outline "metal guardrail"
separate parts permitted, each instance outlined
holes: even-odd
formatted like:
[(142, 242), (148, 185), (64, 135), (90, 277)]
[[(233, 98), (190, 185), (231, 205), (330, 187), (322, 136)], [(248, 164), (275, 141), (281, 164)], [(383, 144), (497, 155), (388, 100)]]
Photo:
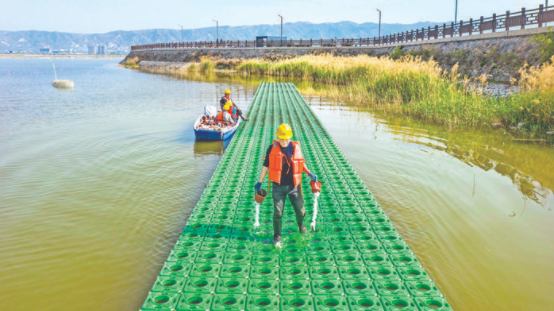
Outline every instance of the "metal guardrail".
[[(457, 23), (438, 25), (431, 27), (418, 29), (379, 37), (368, 38), (318, 39), (308, 39), (267, 41), (263, 47), (338, 47), (342, 46), (353, 47), (388, 45), (437, 39), (441, 38), (463, 36), (501, 31), (508, 31), (512, 28), (517, 27), (524, 29), (529, 26), (537, 25), (539, 27), (544, 27), (546, 22), (554, 22), (554, 5), (546, 7), (540, 5), (538, 9), (528, 10), (524, 8), (517, 12), (508, 11), (504, 14), (500, 15), (493, 14), (493, 16), (487, 18), (481, 17), (477, 20), (461, 21)], [(215, 41), (176, 42), (172, 43), (156, 43), (131, 46), (131, 51), (166, 49), (211, 48), (252, 48), (257, 47), (256, 40), (220, 40)]]

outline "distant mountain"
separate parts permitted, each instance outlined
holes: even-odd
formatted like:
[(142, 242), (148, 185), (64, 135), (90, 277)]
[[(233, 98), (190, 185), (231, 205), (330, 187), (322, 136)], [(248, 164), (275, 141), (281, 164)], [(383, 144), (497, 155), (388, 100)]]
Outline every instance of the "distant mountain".
[[(150, 30), (126, 31), (115, 31), (102, 34), (82, 34), (40, 31), (0, 31), (0, 52), (14, 51), (27, 52), (38, 52), (40, 48), (49, 48), (53, 50), (61, 50), (79, 52), (87, 52), (87, 45), (96, 46), (102, 44), (106, 46), (106, 52), (127, 52), (131, 45), (152, 43), (181, 41), (181, 31), (176, 29), (148, 29)], [(305, 22), (285, 23), (283, 36), (292, 39), (349, 38), (372, 37), (378, 36), (378, 23), (365, 23), (361, 24), (346, 21), (342, 22), (315, 24)], [(219, 37), (226, 40), (253, 40), (259, 35), (280, 36), (280, 25), (256, 25), (252, 26), (219, 26)], [(183, 30), (183, 41), (202, 41), (215, 40), (215, 27)], [(421, 22), (413, 24), (382, 24), (382, 35), (423, 28), (437, 24), (430, 22)]]

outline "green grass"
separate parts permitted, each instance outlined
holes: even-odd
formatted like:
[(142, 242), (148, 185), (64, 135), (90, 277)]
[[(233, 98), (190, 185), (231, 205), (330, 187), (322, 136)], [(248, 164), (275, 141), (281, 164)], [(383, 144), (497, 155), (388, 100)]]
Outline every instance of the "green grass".
[(200, 70), (204, 72), (213, 71), (215, 68), (214, 64), (210, 61), (203, 61), (200, 65)]
[(125, 67), (129, 69), (139, 69), (139, 65), (135, 63), (130, 62), (126, 62)]
[(402, 48), (397, 46), (393, 51), (390, 56), (390, 58), (392, 58), (394, 60), (400, 59), (401, 57), (405, 55), (405, 53), (402, 49)]
[(537, 34), (532, 37), (528, 39), (528, 41), (537, 45), (536, 49), (540, 54), (540, 61), (544, 63), (549, 62), (554, 54), (554, 31), (552, 27), (549, 27), (547, 33), (543, 34)]

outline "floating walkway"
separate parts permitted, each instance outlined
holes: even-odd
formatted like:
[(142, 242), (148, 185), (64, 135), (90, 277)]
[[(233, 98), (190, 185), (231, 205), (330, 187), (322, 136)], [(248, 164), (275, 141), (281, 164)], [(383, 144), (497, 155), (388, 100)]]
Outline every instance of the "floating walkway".
[[(248, 115), (251, 119), (239, 128), (194, 210), (182, 235), (177, 242), (140, 310), (146, 311), (155, 310), (351, 310), (452, 310), (447, 302), (408, 247), (355, 171), (292, 83), (261, 83), (254, 97)], [(292, 206), (287, 202), (283, 218), (283, 249), (276, 249), (272, 244), (273, 229), (272, 225), (273, 211), (272, 200), (269, 196), (261, 206), (260, 228), (254, 230), (255, 207), (253, 187), (261, 172), (263, 158), (278, 126), (283, 123), (291, 124), (294, 135), (293, 140), (300, 141), (309, 169), (316, 174), (323, 184), (319, 202), (316, 231), (300, 236)], [(309, 178), (305, 175), (302, 181), (306, 211), (306, 227), (310, 228), (313, 212), (314, 196), (310, 193)], [(267, 180), (262, 185), (267, 191)]]

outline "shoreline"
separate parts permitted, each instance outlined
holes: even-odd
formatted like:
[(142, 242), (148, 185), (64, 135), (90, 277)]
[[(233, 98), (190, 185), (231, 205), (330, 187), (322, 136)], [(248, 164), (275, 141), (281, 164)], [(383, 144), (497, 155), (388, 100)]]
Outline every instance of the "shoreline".
[[(167, 74), (200, 73), (198, 74), (207, 73), (200, 70), (188, 70), (188, 67), (194, 64), (195, 66), (199, 67), (201, 63), (190, 62), (192, 63), (172, 62), (141, 61), (134, 67), (131, 65), (127, 65), (120, 63), (121, 66), (128, 69), (136, 69), (151, 72)], [(512, 93), (521, 91), (521, 88), (504, 81), (488, 80), (486, 86), (477, 82), (470, 82), (469, 85), (480, 87), (482, 87), (485, 94), (496, 96), (506, 96)], [(209, 72), (233, 75), (250, 75), (234, 69), (214, 69)]]
[(46, 59), (50, 58), (59, 59), (123, 59), (127, 56), (122, 54), (120, 55), (100, 55), (90, 54), (92, 55), (86, 54), (71, 54), (53, 55), (47, 54), (49, 55), (39, 54), (0, 54), (0, 59), (4, 58), (23, 59), (27, 59), (42, 58)]

